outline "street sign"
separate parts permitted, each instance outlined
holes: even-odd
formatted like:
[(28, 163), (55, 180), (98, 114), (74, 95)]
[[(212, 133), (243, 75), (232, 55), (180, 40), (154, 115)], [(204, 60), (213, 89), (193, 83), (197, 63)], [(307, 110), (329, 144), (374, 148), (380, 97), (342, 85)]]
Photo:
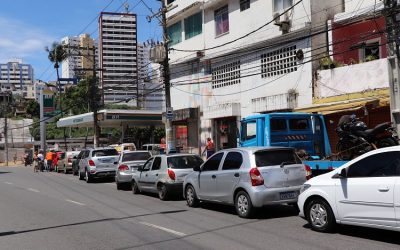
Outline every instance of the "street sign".
[(166, 109), (166, 116), (167, 120), (172, 120), (174, 116), (173, 112), (173, 108), (171, 107), (170, 107)]

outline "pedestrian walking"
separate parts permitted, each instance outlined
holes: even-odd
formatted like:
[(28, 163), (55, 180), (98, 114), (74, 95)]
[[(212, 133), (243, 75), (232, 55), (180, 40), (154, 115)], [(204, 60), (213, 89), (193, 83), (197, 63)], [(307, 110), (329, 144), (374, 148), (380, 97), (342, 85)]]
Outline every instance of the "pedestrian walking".
[(215, 145), (213, 141), (209, 136), (207, 139), (207, 141), (206, 146), (202, 154), (207, 153), (206, 155), (207, 159), (212, 155), (215, 153)]
[(15, 153), (13, 158), (14, 160), (14, 164), (18, 163), (17, 162), (17, 153)]

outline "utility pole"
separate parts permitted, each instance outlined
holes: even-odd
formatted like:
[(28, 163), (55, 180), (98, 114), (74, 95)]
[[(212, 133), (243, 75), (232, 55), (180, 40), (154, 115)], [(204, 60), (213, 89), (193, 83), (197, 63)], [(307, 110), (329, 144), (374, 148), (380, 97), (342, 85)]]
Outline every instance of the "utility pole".
[(8, 166), (9, 162), (8, 147), (8, 123), (7, 119), (8, 119), (6, 107), (5, 106), (3, 110), (4, 114), (4, 131), (5, 147), (5, 153), (6, 159), (5, 166)]
[(400, 7), (397, 3), (397, 0), (385, 0), (385, 10), (384, 8), (385, 19), (388, 41), (388, 52), (389, 76), (390, 98), (391, 119), (395, 126), (397, 132), (400, 132), (400, 69), (399, 71), (400, 63), (400, 55), (398, 42), (399, 36), (399, 26), (400, 17), (397, 17), (400, 12)]
[(90, 85), (91, 90), (92, 100), (93, 118), (94, 136), (94, 147), (98, 147), (99, 145), (99, 129), (97, 117), (98, 110), (98, 101), (97, 99), (98, 93), (96, 85), (97, 81), (96, 68), (96, 48), (94, 45), (92, 49), (93, 51), (93, 75), (93, 79), (91, 82), (91, 87)]

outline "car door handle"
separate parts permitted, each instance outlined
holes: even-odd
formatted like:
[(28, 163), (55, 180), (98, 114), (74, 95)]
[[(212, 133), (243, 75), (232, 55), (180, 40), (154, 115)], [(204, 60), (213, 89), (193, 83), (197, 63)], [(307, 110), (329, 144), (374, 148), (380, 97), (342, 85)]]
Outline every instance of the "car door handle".
[(234, 176), (235, 177), (239, 177), (241, 175), (239, 173), (235, 173)]
[(382, 192), (388, 192), (389, 191), (389, 187), (382, 187), (377, 189), (379, 190), (377, 191)]
[(214, 175), (210, 176), (214, 179), (216, 178), (216, 175)]
[(148, 175), (149, 174), (144, 175), (147, 177)]

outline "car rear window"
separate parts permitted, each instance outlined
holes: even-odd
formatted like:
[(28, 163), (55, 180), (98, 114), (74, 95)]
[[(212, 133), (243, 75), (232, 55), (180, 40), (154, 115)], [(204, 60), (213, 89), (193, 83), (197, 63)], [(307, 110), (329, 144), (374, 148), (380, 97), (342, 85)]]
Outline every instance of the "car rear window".
[(134, 153), (127, 153), (123, 154), (122, 161), (122, 162), (133, 161), (139, 161), (143, 160), (143, 161), (147, 160), (151, 157), (150, 153), (146, 152), (136, 152)]
[(298, 157), (293, 150), (267, 150), (265, 151), (259, 151), (255, 152), (255, 156), (256, 164), (257, 167), (271, 166), (275, 166), (280, 165), (284, 162), (287, 164), (301, 164), (301, 160)]
[(103, 150), (96, 150), (92, 152), (92, 157), (96, 157), (109, 156), (117, 156), (119, 155), (117, 151), (118, 150), (112, 149), (105, 149)]
[(180, 156), (168, 157), (167, 160), (168, 167), (174, 169), (187, 169), (199, 166), (203, 163), (203, 161), (200, 157), (196, 156), (192, 155), (194, 156)]

